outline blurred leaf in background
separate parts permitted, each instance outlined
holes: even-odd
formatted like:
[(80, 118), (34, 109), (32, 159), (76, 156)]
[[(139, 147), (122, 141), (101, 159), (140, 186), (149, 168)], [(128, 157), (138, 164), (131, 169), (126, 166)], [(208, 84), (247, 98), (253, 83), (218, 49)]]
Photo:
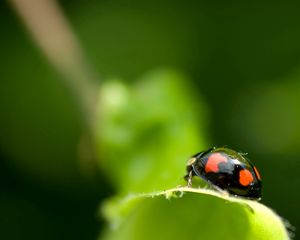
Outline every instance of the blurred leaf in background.
[(98, 131), (101, 157), (100, 164), (109, 179), (116, 184), (120, 192), (125, 193), (129, 191), (138, 192), (150, 191), (169, 188), (181, 183), (185, 172), (185, 164), (190, 155), (205, 147), (207, 140), (203, 134), (208, 118), (208, 114), (200, 93), (196, 93), (188, 84), (188, 79), (183, 75), (171, 70), (158, 70), (149, 74), (128, 86), (120, 81), (109, 81), (102, 85), (100, 95), (101, 99), (100, 110), (101, 120)]

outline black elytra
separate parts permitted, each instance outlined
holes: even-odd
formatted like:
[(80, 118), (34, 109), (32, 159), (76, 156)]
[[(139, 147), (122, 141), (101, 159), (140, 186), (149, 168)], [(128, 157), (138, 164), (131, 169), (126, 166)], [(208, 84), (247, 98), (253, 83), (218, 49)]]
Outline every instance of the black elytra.
[(192, 180), (193, 176), (197, 176), (203, 179), (217, 189), (224, 190), (233, 195), (256, 200), (260, 200), (261, 196), (262, 184), (260, 174), (254, 165), (242, 154), (228, 148), (222, 147), (220, 148), (212, 148), (198, 153), (191, 157), (187, 164), (187, 174), (185, 178), (188, 182), (188, 186), (192, 186)]

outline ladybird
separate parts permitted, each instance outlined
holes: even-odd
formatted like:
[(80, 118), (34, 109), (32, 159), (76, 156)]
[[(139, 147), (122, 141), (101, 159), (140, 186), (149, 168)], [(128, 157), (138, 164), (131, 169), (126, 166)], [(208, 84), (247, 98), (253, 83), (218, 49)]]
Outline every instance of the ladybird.
[(259, 200), (261, 197), (262, 184), (260, 174), (254, 165), (244, 155), (228, 148), (222, 147), (220, 148), (212, 148), (198, 153), (191, 157), (187, 164), (187, 174), (185, 178), (188, 182), (188, 186), (191, 187), (193, 176), (197, 176), (203, 179), (217, 189), (226, 191), (230, 194), (237, 196), (246, 197), (244, 198)]

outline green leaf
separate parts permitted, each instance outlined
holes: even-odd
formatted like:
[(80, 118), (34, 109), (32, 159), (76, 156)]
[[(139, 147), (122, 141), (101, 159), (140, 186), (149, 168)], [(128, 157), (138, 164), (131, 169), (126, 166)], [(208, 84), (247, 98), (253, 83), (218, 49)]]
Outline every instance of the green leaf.
[(184, 187), (179, 187), (164, 191), (142, 194), (136, 194), (130, 195), (124, 198), (115, 198), (107, 202), (102, 208), (102, 212), (110, 224), (108, 229), (103, 233), (100, 239), (112, 240), (116, 240), (120, 239), (125, 240), (153, 239), (157, 240), (162, 239), (216, 239), (229, 240), (238, 239), (255, 240), (259, 239), (274, 240), (282, 240), (289, 239), (288, 233), (281, 218), (270, 209), (259, 202), (229, 196), (229, 195), (206, 189), (199, 189)]
[(193, 154), (206, 147), (203, 131), (207, 114), (200, 94), (194, 92), (186, 77), (174, 71), (166, 70), (152, 72), (132, 84), (127, 84), (117, 79), (108, 81), (102, 85), (100, 94), (101, 100), (99, 112), (101, 121), (97, 129), (100, 155), (101, 159), (100, 165), (110, 180), (116, 187), (118, 191), (123, 193), (149, 191), (166, 189), (180, 183), (185, 173), (186, 160)]

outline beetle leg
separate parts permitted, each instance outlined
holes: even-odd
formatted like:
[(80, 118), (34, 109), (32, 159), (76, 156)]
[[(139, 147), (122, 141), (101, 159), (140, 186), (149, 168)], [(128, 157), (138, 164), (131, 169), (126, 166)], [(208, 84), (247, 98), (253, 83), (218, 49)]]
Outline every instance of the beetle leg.
[(189, 170), (188, 179), (187, 177), (188, 185), (186, 186), (191, 187), (192, 187), (192, 180), (193, 174), (193, 170), (191, 170), (190, 172)]

